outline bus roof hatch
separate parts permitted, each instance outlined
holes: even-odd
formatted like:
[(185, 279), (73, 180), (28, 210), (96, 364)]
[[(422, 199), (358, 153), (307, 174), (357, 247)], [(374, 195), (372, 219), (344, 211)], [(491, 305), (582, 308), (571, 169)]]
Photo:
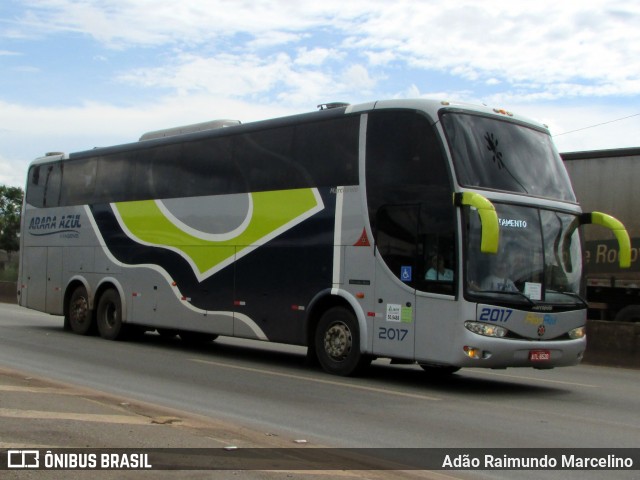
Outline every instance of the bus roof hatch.
[(173, 136), (186, 134), (234, 126), (242, 124), (239, 120), (221, 119), (211, 121), (176, 127), (148, 132), (142, 135), (139, 140), (142, 141), (163, 138)]

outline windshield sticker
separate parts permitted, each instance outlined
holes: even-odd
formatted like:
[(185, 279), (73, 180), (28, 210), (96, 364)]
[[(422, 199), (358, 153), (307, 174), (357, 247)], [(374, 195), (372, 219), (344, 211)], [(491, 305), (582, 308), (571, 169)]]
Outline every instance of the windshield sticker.
[(513, 219), (499, 218), (498, 220), (501, 227), (512, 228), (521, 228), (526, 229), (527, 227), (527, 221), (525, 220)]
[(386, 320), (388, 321), (395, 322), (401, 322), (401, 305), (399, 304), (387, 304)]
[(412, 280), (412, 267), (410, 266), (401, 266), (401, 275), (400, 277), (403, 282), (411, 282)]
[(404, 323), (412, 323), (413, 317), (413, 311), (412, 307), (404, 307), (403, 305), (401, 312), (401, 322)]
[(505, 165), (502, 159), (503, 155), (502, 152), (498, 151), (498, 146), (499, 142), (497, 138), (491, 133), (487, 132), (484, 137), (487, 142), (487, 149), (491, 152), (492, 156), (492, 161), (497, 165), (498, 169), (502, 169)]
[(541, 300), (542, 296), (542, 285), (539, 283), (525, 282), (524, 289), (524, 294), (532, 300)]

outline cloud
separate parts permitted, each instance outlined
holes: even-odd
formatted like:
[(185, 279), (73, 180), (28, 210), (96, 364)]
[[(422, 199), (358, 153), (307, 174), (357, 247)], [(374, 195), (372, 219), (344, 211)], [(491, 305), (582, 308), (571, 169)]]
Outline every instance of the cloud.
[(320, 48), (322, 47), (315, 48), (301, 47), (296, 52), (295, 64), (303, 66), (320, 66), (328, 60), (333, 60), (337, 58), (343, 58), (344, 54), (337, 50), (332, 48)]
[[(53, 33), (67, 31), (82, 33), (111, 48), (172, 47), (195, 56), (195, 46), (206, 46), (217, 55), (233, 41), (233, 53), (241, 56), (276, 47), (293, 46), (309, 53), (334, 52), (338, 57), (367, 60), (367, 68), (381, 67), (392, 62), (400, 62), (415, 70), (435, 70), (472, 82), (500, 82), (535, 101), (539, 98), (560, 98), (568, 93), (573, 96), (639, 94), (640, 73), (631, 60), (640, 57), (640, 6), (633, 0), (595, 0), (579, 7), (573, 2), (542, 0), (525, 7), (509, 0), (488, 0), (480, 3), (395, 1), (313, 2), (291, 2), (287, 0), (212, 1), (184, 0), (180, 2), (157, 0), (150, 2), (127, 0), (40, 0), (26, 2), (30, 8), (23, 20), (22, 28)], [(311, 47), (304, 42), (318, 42)]]
[(26, 163), (17, 169), (16, 166), (23, 163), (15, 159), (5, 158), (0, 153), (0, 185), (14, 186), (24, 188), (26, 176)]
[[(270, 38), (265, 44), (288, 42), (294, 37), (285, 33), (302, 32), (319, 24), (325, 24), (328, 17), (334, 16), (340, 2), (321, 2), (325, 5), (320, 8), (309, 3), (284, 0), (239, 0), (235, 1), (219, 0), (183, 0), (179, 2), (164, 0), (143, 1), (137, 0), (24, 0), (24, 4), (28, 9), (17, 24), (24, 32), (35, 31), (52, 33), (67, 32), (81, 33), (113, 48), (175, 44), (208, 43), (222, 37), (250, 32), (250, 36), (257, 41), (261, 39)], [(362, 11), (364, 5), (360, 4), (357, 13)]]
[(604, 102), (585, 105), (560, 106), (553, 102), (541, 102), (534, 105), (527, 103), (513, 104), (513, 111), (538, 121), (548, 126), (558, 150), (562, 152), (639, 147), (637, 133), (640, 129), (640, 111), (624, 106), (612, 106)]
[(194, 94), (187, 97), (173, 96), (132, 107), (120, 107), (108, 104), (90, 103), (72, 107), (45, 107), (37, 108), (8, 103), (0, 101), (0, 125), (11, 125), (7, 128), (0, 129), (0, 183), (23, 187), (28, 163), (50, 151), (61, 151), (69, 153), (91, 149), (97, 147), (137, 142), (140, 136), (146, 132), (166, 128), (224, 118), (236, 119), (245, 123), (276, 116), (283, 116), (299, 112), (284, 108), (276, 103), (262, 105), (233, 99), (202, 94)]
[[(49, 150), (77, 151), (97, 146), (135, 141), (146, 131), (220, 118), (236, 118), (246, 121), (309, 111), (317, 104), (336, 100), (355, 103), (383, 98), (430, 97), (497, 105), (544, 121), (558, 134), (638, 113), (640, 40), (640, 4), (635, 0), (593, 0), (587, 4), (543, 0), (525, 5), (509, 0), (474, 2), (387, 0), (348, 1), (232, 0), (22, 0), (8, 3), (15, 9), (0, 23), (0, 37), (9, 40), (0, 55), (7, 85), (20, 85), (20, 89), (4, 89), (0, 94), (0, 182), (3, 175), (2, 162), (14, 163), (24, 170), (29, 160)], [(556, 137), (561, 151), (637, 145), (638, 117), (610, 125)], [(84, 64), (72, 58), (54, 65), (37, 60), (54, 45), (57, 53), (82, 40)], [(29, 95), (25, 70), (42, 74), (29, 76), (28, 82), (38, 95)], [(44, 95), (41, 81), (56, 95)]]
[(328, 101), (327, 92), (332, 95), (350, 95), (354, 90), (363, 93), (372, 92), (378, 82), (362, 64), (345, 65), (333, 61), (338, 55), (329, 49), (297, 50), (297, 57), (293, 58), (282, 52), (263, 57), (252, 53), (242, 55), (225, 53), (208, 57), (190, 54), (179, 55), (169, 64), (161, 67), (137, 69), (122, 74), (118, 80), (137, 86), (163, 88), (182, 96), (198, 93), (204, 93), (218, 97), (259, 100), (268, 96), (276, 97), (290, 105), (301, 107), (309, 105), (309, 101), (316, 102)]

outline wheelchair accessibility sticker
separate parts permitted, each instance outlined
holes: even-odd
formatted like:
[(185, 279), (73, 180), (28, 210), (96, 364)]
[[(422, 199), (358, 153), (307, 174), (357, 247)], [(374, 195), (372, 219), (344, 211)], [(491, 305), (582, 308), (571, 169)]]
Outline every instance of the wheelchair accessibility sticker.
[(410, 266), (401, 266), (401, 280), (404, 282), (408, 282), (412, 281), (412, 267)]

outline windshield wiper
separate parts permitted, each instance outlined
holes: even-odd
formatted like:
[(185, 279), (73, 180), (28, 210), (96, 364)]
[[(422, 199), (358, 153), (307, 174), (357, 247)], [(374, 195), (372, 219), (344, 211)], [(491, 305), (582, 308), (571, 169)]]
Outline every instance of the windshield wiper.
[(520, 297), (525, 299), (531, 306), (535, 306), (537, 304), (526, 295), (518, 290), (514, 291), (491, 290), (482, 290), (481, 293), (488, 293), (503, 294), (520, 296)]
[(586, 308), (588, 308), (588, 305), (586, 301), (579, 295), (573, 292), (565, 291), (561, 291), (549, 289), (548, 288), (547, 292), (559, 294), (568, 296), (575, 299), (579, 301), (579, 303), (585, 307)]

